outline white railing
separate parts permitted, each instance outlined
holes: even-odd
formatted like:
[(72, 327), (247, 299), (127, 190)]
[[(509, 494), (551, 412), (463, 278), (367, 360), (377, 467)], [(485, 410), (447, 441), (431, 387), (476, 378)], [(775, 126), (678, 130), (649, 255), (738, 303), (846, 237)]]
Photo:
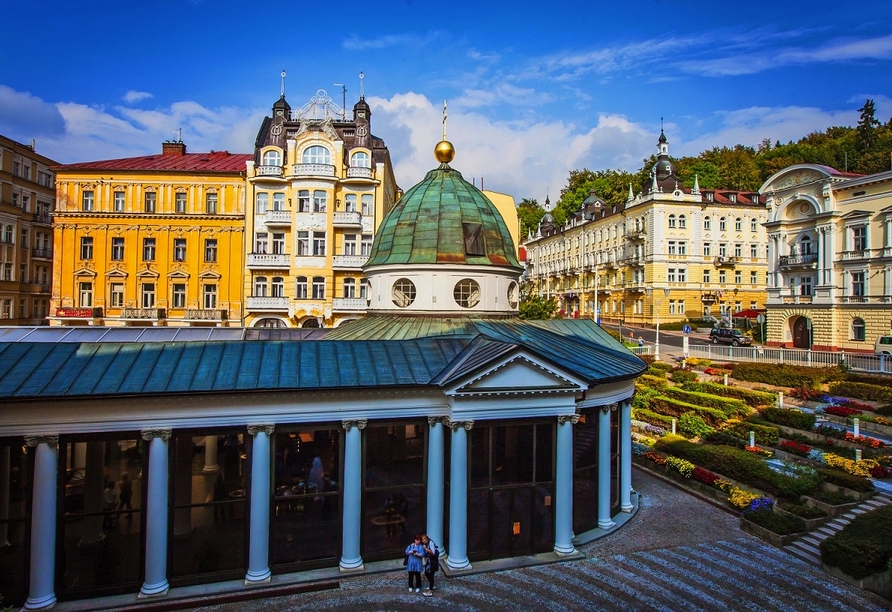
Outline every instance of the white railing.
[(292, 174), (296, 176), (335, 176), (335, 166), (324, 164), (303, 164), (294, 164), (292, 167)]
[(185, 319), (190, 320), (223, 320), (227, 318), (227, 311), (218, 309), (193, 309), (186, 309)]
[(359, 255), (334, 255), (332, 263), (333, 268), (340, 268), (359, 269), (364, 265), (368, 258), (367, 256)]
[(247, 266), (252, 267), (281, 268), (290, 268), (289, 256), (286, 254), (261, 254), (253, 253), (248, 255)]
[(364, 298), (333, 298), (333, 310), (338, 311), (365, 311), (367, 307), (367, 300)]
[(291, 225), (291, 210), (267, 210), (265, 217), (265, 224), (270, 225)]
[(122, 318), (127, 319), (155, 320), (164, 319), (165, 317), (165, 310), (160, 308), (124, 308), (122, 314)]
[(359, 167), (351, 167), (347, 169), (347, 178), (372, 178), (373, 174), (371, 168)]
[(261, 165), (256, 167), (256, 176), (274, 176), (279, 177), (283, 175), (283, 169), (281, 166), (267, 165)]
[(652, 347), (647, 345), (643, 346), (629, 347), (634, 354), (639, 355), (644, 355), (651, 354), (652, 350)]
[(879, 356), (849, 353), (842, 351), (819, 351), (755, 346), (751, 347), (739, 347), (691, 344), (689, 348), (689, 356), (717, 361), (741, 361), (777, 364), (777, 363), (817, 367), (825, 367), (843, 364), (850, 369), (872, 372), (892, 373), (892, 358), (885, 356)]
[(361, 226), (362, 222), (361, 213), (354, 211), (337, 211), (333, 213), (333, 226)]
[(283, 311), (288, 310), (289, 304), (289, 298), (285, 297), (253, 296), (248, 296), (246, 299), (246, 306), (248, 310), (279, 310)]

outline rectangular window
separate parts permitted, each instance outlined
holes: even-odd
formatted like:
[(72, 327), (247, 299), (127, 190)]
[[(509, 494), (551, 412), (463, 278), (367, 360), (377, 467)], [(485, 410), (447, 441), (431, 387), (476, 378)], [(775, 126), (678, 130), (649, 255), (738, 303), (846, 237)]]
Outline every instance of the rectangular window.
[(750, 278), (750, 284), (754, 284), (753, 285), (757, 284), (757, 272), (755, 271), (751, 271)]
[(369, 216), (373, 215), (374, 211), (374, 199), (372, 194), (365, 194), (361, 196), (361, 214), (364, 216)]
[(180, 283), (176, 283), (172, 285), (172, 307), (180, 309), (185, 308), (186, 304), (186, 284)]
[(739, 232), (742, 231), (742, 220), (741, 218), (737, 218), (736, 220), (735, 218), (735, 231)]
[(363, 234), (361, 237), (361, 256), (368, 256), (370, 255), (373, 242), (373, 236), (369, 234)]
[(281, 211), (285, 210), (285, 193), (274, 193), (273, 196), (273, 205), (272, 209), (277, 211)]
[(115, 308), (123, 308), (124, 304), (124, 284), (122, 283), (114, 282), (110, 284), (110, 307)]
[(682, 268), (678, 268), (678, 282), (683, 283), (687, 282), (686, 277), (686, 269)]
[(313, 256), (324, 256), (326, 253), (326, 237), (325, 232), (317, 232), (313, 231)]
[(310, 192), (307, 190), (302, 190), (298, 192), (298, 212), (302, 213), (306, 213), (310, 212)]
[(862, 251), (867, 250), (868, 246), (867, 235), (867, 226), (862, 226), (853, 228), (853, 251)]
[(355, 279), (351, 278), (345, 278), (343, 282), (343, 298), (356, 298), (356, 283)]
[(686, 242), (682, 241), (678, 241), (678, 254), (681, 255), (686, 255), (687, 253)]
[(684, 300), (679, 300), (677, 306), (678, 304), (678, 314), (684, 314), (685, 312), (685, 304)]
[(326, 212), (327, 206), (327, 192), (320, 190), (315, 190), (313, 196), (313, 211), (318, 213), (322, 213)]
[(357, 209), (357, 194), (347, 194), (345, 197), (345, 212), (355, 212)]
[(145, 195), (145, 202), (144, 211), (147, 213), (154, 213), (156, 210), (157, 198), (157, 194), (154, 192), (146, 192)]
[(676, 300), (669, 300), (669, 314), (676, 314)]
[(852, 282), (852, 296), (865, 296), (865, 272), (855, 272), (851, 274)]
[(307, 256), (310, 254), (309, 241), (309, 231), (298, 231), (297, 234), (297, 256)]
[(757, 309), (757, 302), (755, 301), (751, 301), (750, 304), (750, 309), (754, 309), (753, 310)]
[(145, 283), (142, 285), (141, 300), (141, 308), (155, 308), (155, 283)]
[(212, 310), (217, 308), (217, 284), (207, 284), (203, 286), (203, 307), (207, 310)]
[(3, 270), (3, 281), (13, 281), (13, 263), (4, 263)]
[(742, 302), (740, 301), (736, 301), (735, 304), (734, 309), (735, 307), (735, 312), (739, 312), (738, 313), (742, 311)]
[(174, 261), (182, 262), (186, 260), (186, 238), (175, 238), (174, 241), (174, 251), (173, 255)]
[(111, 259), (115, 261), (122, 261), (124, 258), (124, 237), (113, 237), (111, 247)]
[(80, 259), (85, 260), (93, 260), (93, 237), (81, 237), (80, 244)]
[(78, 302), (80, 307), (92, 307), (93, 303), (93, 286), (92, 282), (78, 282), (79, 291), (78, 292), (79, 298)]
[(156, 238), (144, 238), (143, 243), (143, 261), (154, 261), (156, 256)]
[(86, 211), (89, 212), (94, 210), (94, 192), (91, 190), (87, 190), (82, 193), (82, 211)]
[(205, 239), (204, 259), (206, 263), (215, 263), (217, 260), (217, 239)]
[(734, 247), (734, 256), (739, 258), (742, 257), (742, 244), (735, 244)]
[(307, 299), (308, 295), (308, 286), (307, 277), (299, 276), (296, 280), (296, 286), (295, 299)]
[(676, 282), (676, 270), (675, 268), (671, 268), (667, 270), (667, 278), (668, 282)]
[(218, 193), (206, 193), (206, 214), (217, 214), (218, 202)]
[(13, 165), (13, 175), (16, 176), (20, 176), (21, 171), (21, 167), (20, 162), (14, 160)]
[(254, 250), (255, 254), (267, 254), (268, 250), (268, 233), (262, 232), (256, 234), (255, 239), (255, 248)]
[(719, 283), (721, 284), (725, 284), (726, 282), (726, 271), (724, 270), (720, 270), (719, 273)]
[(713, 246), (709, 243), (704, 243), (703, 246), (703, 253), (705, 257), (711, 257), (711, 253), (712, 251), (711, 246)]
[[(757, 221), (755, 218), (751, 220), (751, 232), (757, 232), (758, 226)], [(758, 200), (753, 200), (756, 201)]]
[(312, 295), (313, 299), (325, 299), (325, 277), (313, 277), (312, 286)]
[(755, 244), (751, 244), (750, 247), (750, 255), (753, 259), (758, 257), (758, 246)]
[(263, 215), (267, 212), (269, 204), (269, 193), (256, 193), (256, 213), (259, 215)]
[(703, 273), (703, 283), (708, 284), (711, 282), (711, 275), (710, 270), (704, 270)]
[(727, 256), (727, 245), (723, 243), (719, 244), (719, 251), (718, 255), (723, 258)]
[(668, 244), (668, 254), (671, 255), (675, 255), (677, 254), (676, 241), (669, 241)]
[(344, 246), (343, 255), (357, 255), (357, 234), (344, 234)]
[(115, 212), (123, 212), (125, 209), (125, 192), (121, 191), (114, 191), (114, 200), (113, 204)]
[(272, 254), (285, 254), (285, 233), (272, 233)]
[(735, 271), (735, 284), (739, 284), (738, 285), (742, 283), (742, 272), (738, 270), (739, 271)]
[(177, 192), (175, 196), (175, 212), (181, 214), (186, 212), (187, 202), (187, 194), (184, 192)]

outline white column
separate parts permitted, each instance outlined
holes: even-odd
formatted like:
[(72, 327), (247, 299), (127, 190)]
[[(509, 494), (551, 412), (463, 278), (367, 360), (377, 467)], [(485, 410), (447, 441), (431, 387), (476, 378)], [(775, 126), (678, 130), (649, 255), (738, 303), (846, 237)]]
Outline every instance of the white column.
[(602, 529), (610, 529), (616, 525), (611, 519), (610, 514), (610, 410), (616, 408), (616, 403), (600, 407), (598, 415), (598, 527)]
[(427, 474), (427, 534), (441, 550), (444, 550), (443, 537), (444, 491), (444, 429), (442, 417), (429, 417), (428, 467)]
[(557, 423), (557, 439), (555, 481), (555, 539), (554, 552), (560, 556), (570, 555), (577, 552), (572, 543), (573, 531), (573, 427), (579, 420), (579, 415), (559, 415)]
[(137, 598), (161, 597), (166, 596), (169, 586), (166, 576), (167, 570), (168, 521), (169, 441), (172, 432), (169, 428), (161, 430), (146, 430), (141, 432), (142, 439), (149, 442), (148, 491), (144, 506), (146, 514), (145, 553), (145, 581)]
[(10, 470), (10, 446), (2, 446), (0, 449), (0, 549), (6, 548), (9, 544), (8, 537), (8, 526), (7, 522), (9, 517), (9, 492)]
[(35, 458), (33, 480), (29, 595), (23, 609), (29, 610), (50, 609), (56, 604), (56, 598), (54, 593), (56, 533), (56, 519), (58, 456), (58, 436), (25, 436), (25, 443), (30, 447), (35, 448)]
[(208, 435), (205, 440), (205, 458), (203, 472), (219, 472), (219, 466), (217, 462), (218, 448), (218, 436), (214, 435)]
[(265, 424), (248, 426), (248, 433), (254, 437), (251, 459), (250, 523), (249, 530), (249, 565), (245, 580), (245, 585), (267, 582), (272, 578), (269, 566), (269, 533), (271, 490), (270, 450), (270, 436), (274, 430), (274, 425)]
[(471, 565), (467, 557), (467, 516), (468, 462), (467, 432), (472, 429), (474, 421), (449, 421), (448, 424), (452, 431), (451, 440), (450, 473), (450, 511), (449, 524), (450, 528), (449, 545), (449, 556), (445, 562), (448, 567), (453, 570), (464, 570), (471, 569)]
[(364, 420), (342, 422), (345, 432), (344, 472), (343, 495), (342, 557), (339, 565), (341, 572), (349, 572), (360, 571), (364, 568), (360, 547), (362, 489), (361, 491), (362, 477), (361, 431), (368, 423)]
[(621, 510), (628, 513), (632, 511), (633, 505), (631, 501), (632, 483), (632, 476), (631, 447), (632, 443), (631, 432), (631, 400), (626, 400), (621, 403), (620, 408), (620, 461), (621, 465), (620, 482), (620, 498)]

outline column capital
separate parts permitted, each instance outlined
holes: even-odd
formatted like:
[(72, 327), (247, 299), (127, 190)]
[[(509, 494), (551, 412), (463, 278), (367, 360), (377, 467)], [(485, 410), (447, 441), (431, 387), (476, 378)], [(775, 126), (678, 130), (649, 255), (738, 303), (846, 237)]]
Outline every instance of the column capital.
[(613, 402), (613, 403), (603, 405), (600, 408), (601, 411), (606, 414), (612, 411), (616, 411), (618, 407), (618, 403), (617, 402)]
[(439, 423), (445, 424), (449, 417), (442, 416), (431, 416), (427, 418), (430, 428)]
[(247, 428), (248, 433), (252, 436), (256, 436), (258, 433), (263, 432), (271, 436), (275, 429), (275, 424), (258, 424), (256, 425), (248, 425)]
[(559, 426), (568, 423), (574, 424), (574, 425), (578, 423), (580, 419), (580, 415), (576, 414), (571, 415), (559, 415), (557, 418)]
[(358, 428), (359, 430), (363, 430), (367, 425), (367, 420), (347, 420), (342, 422), (343, 428), (347, 431), (354, 427)]
[(45, 443), (52, 447), (56, 447), (58, 444), (59, 436), (57, 435), (46, 435), (24, 436), (24, 441), (28, 447), (36, 447), (38, 444)]
[(470, 431), (474, 425), (474, 420), (458, 421), (454, 421), (448, 417), (445, 417), (443, 423), (448, 427), (454, 432), (463, 427), (466, 431)]
[(153, 430), (142, 430), (141, 435), (142, 439), (146, 441), (150, 441), (155, 438), (160, 438), (165, 442), (169, 440), (172, 434), (172, 429), (155, 429)]

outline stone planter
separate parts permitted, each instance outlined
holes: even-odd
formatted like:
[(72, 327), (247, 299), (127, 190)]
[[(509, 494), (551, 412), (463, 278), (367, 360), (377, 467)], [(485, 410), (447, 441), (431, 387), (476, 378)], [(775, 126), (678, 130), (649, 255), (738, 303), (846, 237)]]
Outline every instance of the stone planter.
[(806, 505), (822, 509), (832, 518), (836, 518), (844, 514), (858, 506), (858, 502), (838, 505), (831, 505), (816, 499), (807, 496), (803, 496), (803, 500)]
[(892, 438), (892, 426), (884, 425), (876, 423), (861, 421), (860, 424), (860, 429), (864, 432), (874, 433)]
[(876, 491), (873, 490), (864, 492), (860, 492), (827, 482), (821, 482), (819, 485), (822, 490), (830, 492), (841, 492), (854, 498), (859, 501), (865, 501), (871, 499), (876, 495)]
[[(690, 478), (686, 478), (676, 471), (648, 460), (633, 457), (633, 462), (645, 469), (660, 475), (704, 496), (717, 501), (726, 506), (733, 508), (728, 501), (728, 494), (725, 492), (701, 482)], [(721, 475), (717, 474), (723, 480), (729, 482), (734, 486), (773, 499), (773, 496), (757, 490)]]
[(784, 547), (803, 535), (803, 532), (793, 534), (783, 535), (777, 534), (748, 520), (741, 516), (740, 523), (741, 530), (755, 536), (768, 543), (778, 548)]
[(892, 574), (888, 571), (879, 573), (860, 579), (853, 578), (838, 568), (823, 564), (822, 567), (825, 572), (860, 589), (870, 591), (888, 600), (892, 600)]
[(779, 505), (775, 504), (774, 511), (779, 514), (793, 516), (800, 520), (803, 523), (805, 531), (810, 532), (833, 519), (829, 516), (819, 517), (811, 519), (807, 519), (794, 514), (785, 510)]
[[(788, 452), (778, 448), (773, 449), (775, 458), (786, 461), (791, 461), (799, 463), (803, 462), (809, 464), (813, 463), (803, 456)], [(779, 443), (784, 440), (780, 439)]]

